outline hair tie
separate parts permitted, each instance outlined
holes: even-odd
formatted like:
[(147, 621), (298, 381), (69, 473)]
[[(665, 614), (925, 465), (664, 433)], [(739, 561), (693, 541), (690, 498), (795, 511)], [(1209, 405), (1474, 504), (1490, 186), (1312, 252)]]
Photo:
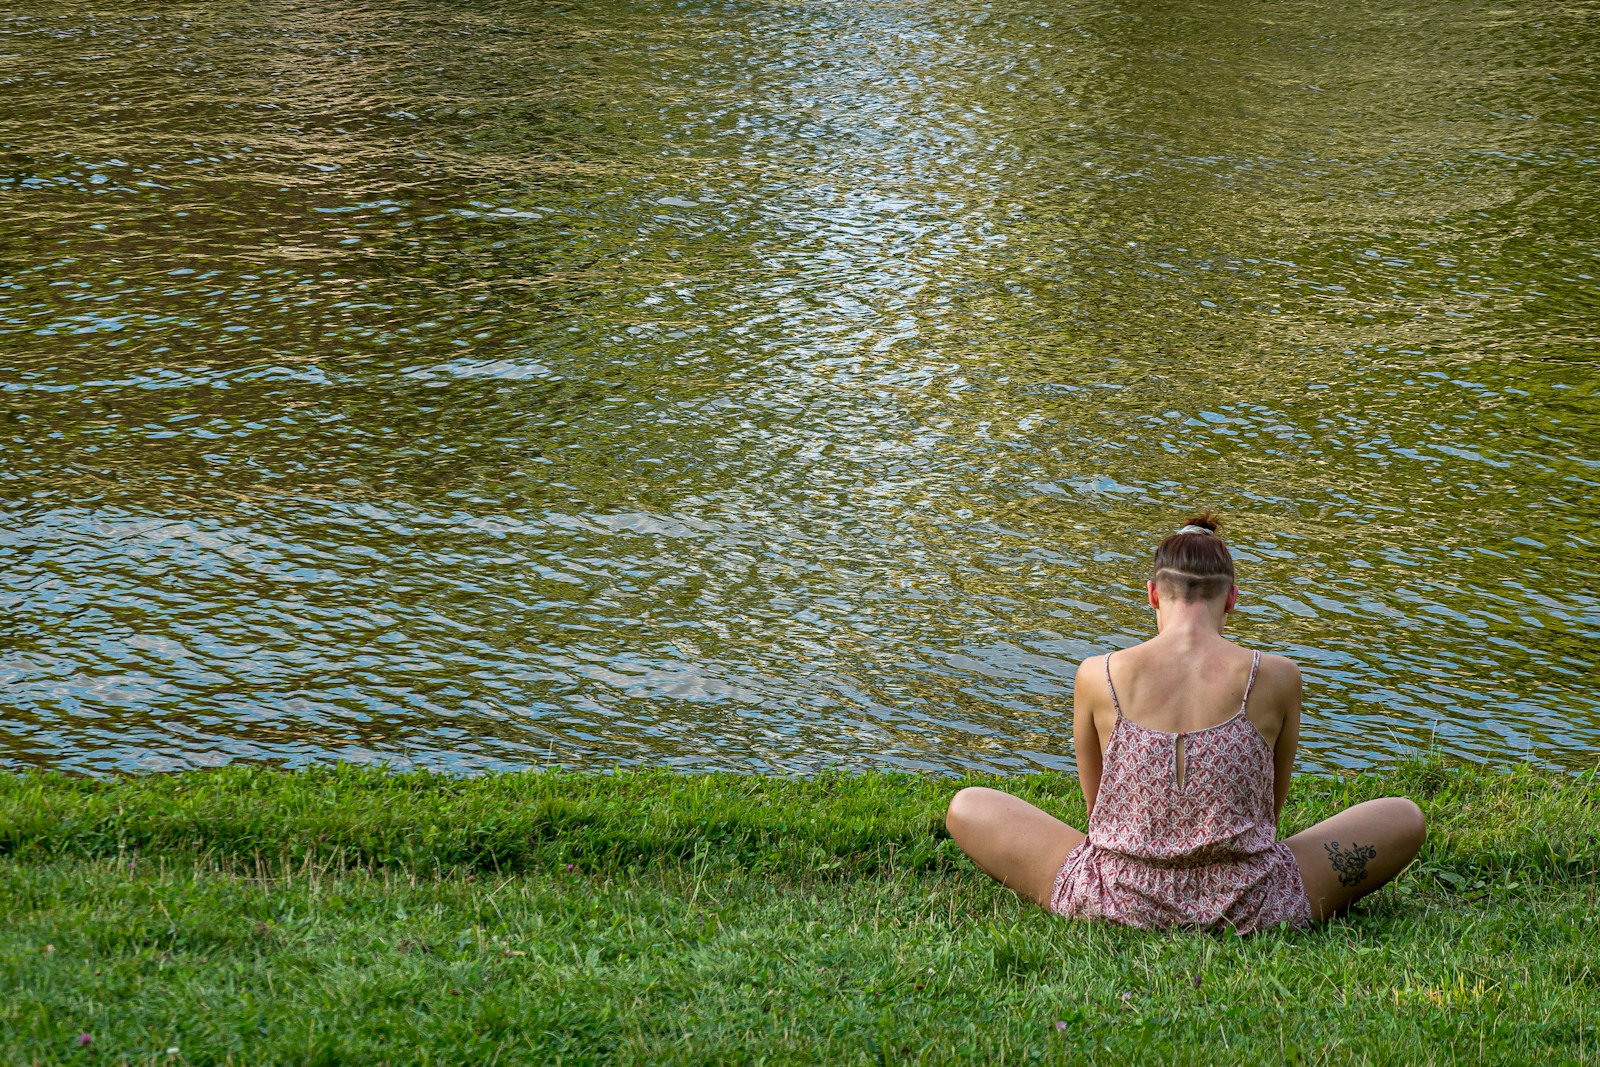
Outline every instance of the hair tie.
[(1214, 531), (1206, 527), (1194, 524), (1188, 524), (1176, 531), (1176, 534), (1203, 534), (1215, 536)]

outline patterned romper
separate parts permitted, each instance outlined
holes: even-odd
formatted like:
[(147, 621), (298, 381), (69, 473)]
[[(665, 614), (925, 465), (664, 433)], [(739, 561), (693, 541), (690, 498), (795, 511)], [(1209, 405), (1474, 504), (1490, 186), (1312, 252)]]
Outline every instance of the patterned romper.
[[(1096, 918), (1148, 929), (1182, 925), (1232, 929), (1241, 935), (1287, 922), (1302, 928), (1310, 923), (1310, 906), (1296, 860), (1286, 843), (1276, 841), (1273, 752), (1244, 713), (1261, 656), (1255, 651), (1243, 701), (1232, 719), (1207, 729), (1174, 734), (1149, 729), (1124, 717), (1112, 683), (1106, 655), (1106, 680), (1118, 718), (1104, 755), (1103, 773), (1086, 839), (1069, 853), (1055, 880), (1050, 910), (1068, 917)], [(1179, 745), (1185, 754), (1182, 784), (1176, 775)]]

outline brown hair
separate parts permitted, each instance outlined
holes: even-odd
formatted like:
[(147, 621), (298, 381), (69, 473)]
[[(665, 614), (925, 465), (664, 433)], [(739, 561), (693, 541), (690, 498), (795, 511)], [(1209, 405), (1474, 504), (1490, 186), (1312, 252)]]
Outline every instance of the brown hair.
[(1226, 595), (1235, 583), (1234, 563), (1229, 548), (1217, 532), (1221, 524), (1220, 517), (1210, 510), (1205, 510), (1189, 518), (1186, 525), (1201, 527), (1210, 532), (1178, 532), (1164, 538), (1154, 553), (1152, 580), (1159, 588), (1175, 595), (1181, 600), (1207, 600)]

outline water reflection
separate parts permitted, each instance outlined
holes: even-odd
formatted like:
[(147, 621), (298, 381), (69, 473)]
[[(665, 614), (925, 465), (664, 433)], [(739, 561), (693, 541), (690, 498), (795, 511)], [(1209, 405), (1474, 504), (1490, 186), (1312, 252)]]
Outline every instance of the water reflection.
[(1323, 770), (1374, 765), (1428, 744), (1470, 759), (1590, 765), (1600, 717), (1592, 685), (1595, 570), (1594, 237), (1590, 216), (1593, 4), (1514, 18), (1490, 6), (1199, 8), (1168, 3), (879, 4), (847, 0), (803, 6), (318, 4), (247, 8), (22, 4), (0, 22), (8, 121), (0, 134), (0, 456), (3, 762), (97, 770), (357, 758), (453, 769), (646, 763), (806, 772), (827, 765), (1012, 771), (1068, 766), (1071, 663), (1148, 631), (1138, 598), (1149, 547), (1196, 501), (1228, 511), (1246, 583), (1240, 638), (1300, 659), (1309, 685), (1304, 764)]

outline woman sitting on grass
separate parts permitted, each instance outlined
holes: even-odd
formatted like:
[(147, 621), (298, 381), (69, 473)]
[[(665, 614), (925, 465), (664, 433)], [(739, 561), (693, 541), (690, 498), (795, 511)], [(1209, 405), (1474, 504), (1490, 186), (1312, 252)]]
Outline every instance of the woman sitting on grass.
[(1302, 693), (1300, 671), (1290, 659), (1244, 649), (1221, 636), (1238, 596), (1233, 561), (1213, 514), (1205, 511), (1159, 544), (1146, 594), (1156, 613), (1157, 636), (1133, 647), (1086, 660), (1076, 672), (1073, 740), (1088, 816), (1087, 835), (1018, 798), (989, 788), (962, 788), (949, 805), (946, 821), (954, 840), (982, 870), (1021, 896), (1064, 916), (1102, 919), (1144, 928), (1192, 925), (1247, 933), (1285, 923), (1301, 927), (1343, 912), (1352, 902), (1391, 880), (1415, 857), (1424, 840), (1424, 817), (1415, 803), (1399, 796), (1363, 802), (1279, 843), (1276, 825), (1288, 791), (1299, 735)]

